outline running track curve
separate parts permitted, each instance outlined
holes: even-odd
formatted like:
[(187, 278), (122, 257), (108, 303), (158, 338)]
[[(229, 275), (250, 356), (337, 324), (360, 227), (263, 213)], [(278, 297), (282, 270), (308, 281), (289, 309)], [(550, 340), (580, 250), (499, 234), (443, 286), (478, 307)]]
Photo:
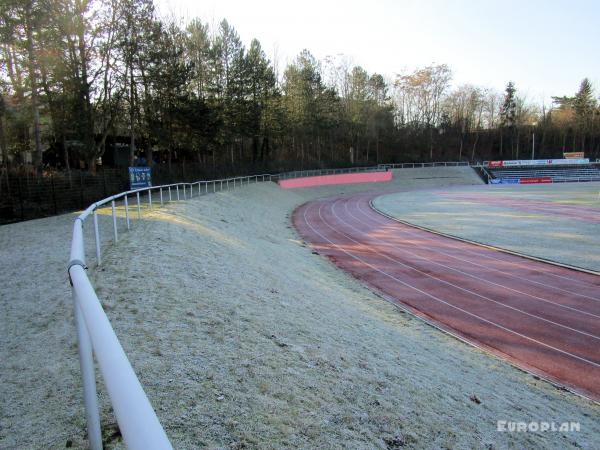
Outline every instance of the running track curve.
[(488, 351), (526, 370), (600, 402), (600, 276), (561, 267), (445, 237), (397, 222), (373, 210), (369, 202), (379, 194), (368, 193), (347, 197), (318, 200), (302, 205), (294, 211), (292, 220), (299, 233), (321, 254), (326, 255), (340, 268), (347, 271), (392, 302), (446, 331), (478, 347)]

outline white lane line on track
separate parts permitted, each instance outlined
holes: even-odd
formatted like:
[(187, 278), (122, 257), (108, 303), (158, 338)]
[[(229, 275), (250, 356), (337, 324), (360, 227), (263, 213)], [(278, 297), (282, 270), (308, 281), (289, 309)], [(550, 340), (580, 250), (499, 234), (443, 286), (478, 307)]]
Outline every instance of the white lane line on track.
[[(404, 250), (393, 246), (390, 243), (375, 237), (368, 237), (393, 248), (398, 251), (402, 251), (422, 260), (426, 261), (430, 263), (453, 271), (474, 279), (483, 283), (487, 283), (525, 296), (569, 310), (596, 318), (600, 319), (600, 315), (589, 312), (573, 307), (554, 302), (554, 301), (525, 292), (486, 279), (452, 267), (441, 263), (436, 262), (428, 258), (419, 255), (408, 250)], [(348, 209), (346, 201), (346, 212), (358, 222), (369, 227), (369, 224), (362, 221), (351, 213)], [(515, 275), (510, 275), (511, 278), (516, 278), (523, 281), (527, 280)], [(487, 266), (471, 263), (487, 270)], [(435, 253), (447, 254), (441, 251), (430, 250)], [(452, 257), (460, 261), (470, 262), (457, 257)], [(390, 226), (389, 229), (404, 232)], [(341, 218), (334, 213), (339, 220), (345, 223)], [(361, 231), (347, 224), (359, 232)], [(491, 271), (497, 269), (489, 268)]]
[[(416, 291), (433, 300), (446, 305), (463, 313), (507, 332), (515, 335), (572, 358), (591, 365), (600, 369), (600, 364), (562, 350), (523, 334), (515, 331), (486, 319), (447, 302), (399, 279), (381, 270), (365, 261), (361, 258), (344, 249), (317, 231), (308, 221), (306, 215), (307, 207), (305, 207), (303, 214), (304, 221), (310, 227), (313, 232), (347, 255), (375, 271), (407, 287)], [(338, 232), (323, 220), (321, 213), (322, 203), (318, 209), (320, 221), (335, 232)], [(314, 206), (309, 204), (309, 207)]]
[[(529, 267), (522, 264), (507, 260), (498, 258), (492, 256), (466, 249), (463, 251), (475, 256), (493, 260), (515, 266), (523, 270), (527, 270), (569, 281), (579, 284), (599, 289), (600, 287), (589, 282), (560, 275), (547, 271)], [(545, 284), (526, 278), (520, 278), (524, 281), (531, 283), (536, 284), (559, 291), (598, 302), (600, 302), (600, 298), (578, 293), (552, 285)], [(435, 251), (447, 256), (476, 266), (493, 270), (511, 277), (519, 277), (515, 275), (496, 268), (491, 268), (468, 260), (462, 259), (440, 250)], [(395, 224), (400, 223), (409, 229), (410, 225), (388, 219), (392, 223), (377, 220), (373, 217), (368, 216), (359, 205), (358, 209), (360, 213), (372, 220), (374, 220), (378, 223), (387, 227), (393, 227)], [(422, 238), (424, 237), (410, 230), (398, 230), (401, 232), (417, 238)], [(448, 246), (449, 249), (462, 250), (456, 245)], [(451, 238), (432, 233), (438, 238), (442, 238), (451, 239)], [(428, 233), (427, 231), (419, 230), (423, 233)], [(539, 264), (540, 260), (535, 262)], [(368, 209), (373, 211), (373, 208)]]
[[(381, 256), (391, 261), (437, 281), (487, 301), (518, 312), (535, 319), (540, 320), (594, 339), (600, 340), (600, 337), (590, 333), (570, 327), (566, 325), (550, 320), (534, 314), (529, 313), (520, 309), (506, 304), (468, 289), (462, 287), (422, 271), (397, 259), (380, 252), (371, 248), (372, 252)], [(362, 235), (366, 236), (368, 235), (342, 219), (335, 211), (335, 206), (341, 200), (336, 200), (331, 206), (331, 211), (338, 221), (346, 225)], [(450, 268), (419, 256), (409, 251), (404, 251), (404, 253), (411, 255), (430, 263), (439, 265), (446, 268)], [(338, 230), (338, 232), (353, 242), (360, 245), (367, 246), (367, 244), (357, 241), (345, 233)], [(369, 238), (384, 243), (385, 245), (385, 241), (375, 238)], [(599, 318), (600, 316), (595, 316)]]

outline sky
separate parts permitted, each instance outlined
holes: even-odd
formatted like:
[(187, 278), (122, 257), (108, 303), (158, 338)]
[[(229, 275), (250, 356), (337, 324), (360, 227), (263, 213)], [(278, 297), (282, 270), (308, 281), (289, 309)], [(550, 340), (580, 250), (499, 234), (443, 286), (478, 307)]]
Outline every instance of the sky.
[(222, 18), (226, 18), (247, 46), (257, 37), (269, 59), (278, 61), (279, 71), (283, 72), (287, 62), (291, 62), (300, 51), (306, 48), (318, 59), (342, 54), (371, 73), (380, 73), (391, 79), (397, 74), (434, 63), (447, 64), (453, 70), (453, 86), (468, 83), (503, 91), (508, 81), (514, 81), (520, 94), (535, 102), (549, 104), (551, 95), (574, 95), (583, 77), (588, 77), (596, 87), (596, 95), (600, 95), (600, 0), (397, 0), (327, 1), (308, 0), (289, 2), (282, 0), (231, 1), (227, 0), (155, 0), (161, 15), (187, 19), (197, 17), (215, 28)]

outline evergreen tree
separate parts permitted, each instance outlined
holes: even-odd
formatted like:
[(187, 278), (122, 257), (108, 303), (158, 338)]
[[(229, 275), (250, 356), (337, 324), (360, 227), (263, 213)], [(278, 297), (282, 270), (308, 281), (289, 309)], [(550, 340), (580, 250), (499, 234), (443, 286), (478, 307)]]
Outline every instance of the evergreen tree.
[(510, 128), (515, 125), (517, 103), (516, 102), (516, 89), (513, 82), (511, 80), (507, 85), (505, 91), (505, 95), (503, 104), (501, 108), (501, 121), (502, 125)]

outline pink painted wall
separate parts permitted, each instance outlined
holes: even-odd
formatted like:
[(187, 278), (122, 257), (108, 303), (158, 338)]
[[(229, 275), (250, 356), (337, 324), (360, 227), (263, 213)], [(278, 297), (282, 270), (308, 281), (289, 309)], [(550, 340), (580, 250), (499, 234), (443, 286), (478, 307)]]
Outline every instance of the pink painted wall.
[(329, 185), (363, 183), (380, 182), (389, 182), (392, 178), (392, 174), (391, 170), (386, 172), (378, 172), (360, 173), (344, 174), (317, 176), (280, 180), (278, 183), (280, 187), (285, 189), (294, 188)]

